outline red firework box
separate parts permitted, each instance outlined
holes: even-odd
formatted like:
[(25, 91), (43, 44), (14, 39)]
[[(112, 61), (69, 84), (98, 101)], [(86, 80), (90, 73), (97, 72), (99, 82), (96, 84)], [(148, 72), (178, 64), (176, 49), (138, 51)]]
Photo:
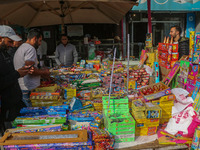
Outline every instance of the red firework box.
[(148, 101), (160, 98), (160, 97), (171, 94), (171, 92), (170, 88), (163, 83), (161, 82), (157, 83), (156, 83), (145, 87), (140, 89), (139, 90), (144, 97), (146, 102), (147, 101)]
[(159, 61), (159, 65), (168, 69), (171, 69), (176, 61), (177, 61), (179, 57), (178, 48), (178, 44), (171, 44), (163, 43), (159, 43), (158, 46), (158, 53)]
[(150, 75), (148, 74), (144, 68), (136, 70), (134, 70), (130, 72), (130, 77), (129, 75), (130, 79), (131, 80), (135, 80), (137, 83), (137, 88), (140, 88), (141, 87), (149, 84)]

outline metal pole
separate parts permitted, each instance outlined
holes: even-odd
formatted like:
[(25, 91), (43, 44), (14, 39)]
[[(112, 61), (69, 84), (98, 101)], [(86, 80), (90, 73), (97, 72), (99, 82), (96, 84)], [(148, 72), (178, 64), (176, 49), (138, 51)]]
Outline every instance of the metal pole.
[(127, 38), (127, 59), (128, 63), (127, 68), (127, 96), (128, 94), (129, 80), (129, 64), (130, 50), (130, 36), (128, 33)]
[(113, 63), (111, 75), (110, 84), (109, 90), (110, 88), (109, 93), (109, 97), (108, 104), (107, 115), (109, 111), (110, 99), (112, 86), (112, 82), (114, 69), (115, 60), (116, 54), (116, 49), (115, 47), (114, 52)]
[(135, 55), (134, 54), (134, 25), (132, 20), (131, 24), (132, 28), (131, 39), (131, 56)]

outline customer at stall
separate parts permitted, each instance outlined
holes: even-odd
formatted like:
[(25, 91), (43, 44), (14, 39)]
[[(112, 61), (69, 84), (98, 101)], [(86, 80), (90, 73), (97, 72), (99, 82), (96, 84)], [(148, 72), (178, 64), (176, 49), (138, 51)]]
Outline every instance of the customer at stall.
[(31, 107), (32, 105), (30, 99), (29, 100), (31, 90), (37, 88), (40, 84), (40, 76), (44, 77), (45, 78), (49, 78), (50, 73), (48, 69), (38, 69), (37, 67), (38, 63), (36, 50), (39, 46), (40, 45), (42, 40), (42, 36), (41, 32), (37, 29), (34, 28), (29, 31), (27, 37), (27, 41), (19, 47), (15, 54), (14, 59), (14, 63), (15, 69), (17, 69), (21, 67), (19, 66), (29, 65), (33, 65), (34, 67), (34, 71), (32, 74), (28, 74), (28, 75), (24, 77), (19, 79), (20, 88), (21, 88), (23, 96), (23, 101), (26, 105), (27, 107)]
[(24, 106), (25, 106), (23, 102), (22, 101), (22, 95), (18, 81), (19, 77), (23, 77), (32, 71), (28, 69), (27, 70), (28, 66), (23, 67), (21, 66), (17, 69), (15, 71), (13, 64), (12, 57), (7, 53), (8, 49), (12, 46), (14, 40), (15, 41), (21, 41), (21, 38), (17, 36), (13, 29), (9, 26), (1, 25), (0, 28), (0, 97), (1, 101), (0, 122), (0, 126), (1, 132), (5, 130), (7, 128), (11, 128), (11, 121), (12, 121), (19, 115), (20, 109)]
[[(12, 58), (13, 60), (14, 56), (15, 53), (19, 47), (23, 42), (22, 43), (22, 39), (19, 41), (13, 41), (13, 46), (9, 48), (8, 53)], [(18, 36), (21, 38), (22, 38), (19, 34)]]
[(55, 57), (56, 63), (60, 66), (67, 66), (69, 67), (73, 65), (77, 65), (76, 64), (78, 60), (78, 54), (76, 50), (76, 47), (73, 45), (69, 43), (68, 42), (68, 37), (64, 34), (62, 35), (61, 36), (61, 44), (59, 44), (56, 48)]
[(116, 58), (118, 58), (119, 60), (120, 56), (120, 42), (121, 40), (119, 36), (115, 36), (114, 39), (114, 43), (115, 45), (113, 47), (113, 53), (115, 48), (116, 48)]
[(189, 55), (189, 39), (185, 37), (181, 37), (180, 35), (181, 35), (182, 30), (180, 26), (172, 26), (170, 30), (170, 35), (172, 39), (173, 37), (173, 44), (178, 44), (179, 59), (184, 55)]

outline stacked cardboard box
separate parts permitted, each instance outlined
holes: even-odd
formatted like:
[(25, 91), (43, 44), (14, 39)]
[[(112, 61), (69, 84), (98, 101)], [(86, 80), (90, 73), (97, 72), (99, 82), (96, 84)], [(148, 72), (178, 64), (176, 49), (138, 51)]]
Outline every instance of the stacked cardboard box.
[(171, 69), (176, 61), (178, 61), (179, 56), (178, 51), (178, 44), (171, 44), (163, 43), (159, 43), (158, 48), (158, 49), (159, 65), (165, 67), (167, 69)]
[(130, 71), (130, 76), (129, 74), (130, 80), (135, 80), (137, 84), (136, 84), (138, 89), (139, 88), (140, 88), (149, 84), (150, 75), (146, 72), (145, 68), (141, 68), (143, 69), (134, 70)]
[(151, 103), (144, 103), (139, 99), (132, 101), (132, 114), (134, 117), (136, 121), (136, 136), (143, 136), (156, 134), (157, 128), (159, 125), (159, 119), (161, 116), (161, 108), (158, 107), (160, 106), (154, 105)]
[(103, 103), (103, 110), (104, 120), (104, 124), (106, 128), (115, 138), (115, 142), (117, 143), (126, 142), (130, 142), (135, 140), (135, 121), (131, 115), (130, 116), (129, 109), (128, 99), (127, 97), (123, 98), (115, 97), (111, 97), (110, 100), (109, 111), (108, 108), (109, 98), (108, 96), (104, 96), (102, 99)]
[[(124, 78), (122, 73), (117, 73), (119, 74), (113, 74), (112, 83), (112, 92), (118, 93), (122, 93), (121, 92), (124, 88)], [(110, 86), (111, 76), (106, 76), (101, 80), (103, 81), (103, 85), (101, 85), (105, 88), (108, 88)]]
[(175, 95), (171, 94), (171, 95), (164, 96), (159, 99), (160, 100), (154, 101), (151, 103), (158, 104), (162, 110), (162, 117), (160, 119), (160, 124), (163, 124), (169, 121), (169, 120), (172, 116), (172, 106), (174, 105)]

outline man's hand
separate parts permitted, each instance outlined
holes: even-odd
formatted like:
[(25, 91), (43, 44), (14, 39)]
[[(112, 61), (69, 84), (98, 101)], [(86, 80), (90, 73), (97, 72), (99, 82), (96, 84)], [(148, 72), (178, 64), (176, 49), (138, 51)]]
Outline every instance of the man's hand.
[(20, 68), (17, 70), (20, 75), (20, 77), (23, 77), (29, 73), (29, 69), (28, 68), (30, 67), (26, 66), (23, 66), (25, 67)]
[(43, 69), (42, 71), (42, 75), (41, 76), (46, 79), (50, 79), (50, 73), (48, 69)]

